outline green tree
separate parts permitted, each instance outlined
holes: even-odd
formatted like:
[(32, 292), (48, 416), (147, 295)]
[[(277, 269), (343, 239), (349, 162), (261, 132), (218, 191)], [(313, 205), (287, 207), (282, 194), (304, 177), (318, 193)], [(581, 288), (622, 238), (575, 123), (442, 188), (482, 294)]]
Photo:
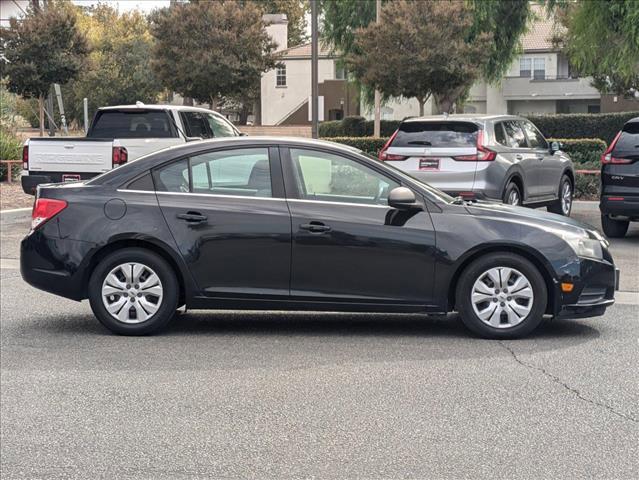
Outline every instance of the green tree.
[(89, 50), (86, 38), (78, 28), (76, 15), (67, 3), (61, 2), (47, 2), (47, 8), (30, 8), (24, 18), (18, 21), (15, 17), (10, 19), (9, 27), (3, 27), (0, 31), (2, 49), (0, 53), (3, 58), (2, 77), (6, 77), (8, 90), (27, 98), (34, 97), (39, 99), (40, 109), (40, 134), (43, 135), (44, 128), (43, 113), (43, 101), (53, 83), (64, 84), (77, 77), (83, 63)]
[(459, 98), (464, 96), (470, 87), (481, 75), (492, 37), (491, 33), (482, 33), (471, 36), (471, 30), (473, 25), (472, 12), (462, 0), (442, 2), (435, 0), (424, 0), (420, 2), (399, 0), (383, 5), (380, 24), (372, 24), (356, 32), (352, 53), (346, 57), (347, 66), (363, 84), (376, 88), (388, 96), (416, 97), (420, 105), (420, 115), (424, 114), (424, 104), (432, 93), (441, 112), (450, 112)]
[(137, 11), (121, 14), (115, 9), (105, 4), (100, 4), (85, 11), (77, 8), (79, 28), (85, 33), (92, 49), (85, 66), (76, 80), (71, 81), (63, 91), (68, 119), (81, 122), (83, 115), (83, 98), (88, 98), (90, 117), (98, 107), (109, 105), (130, 104), (140, 101), (147, 103), (155, 103), (162, 89), (161, 84), (151, 68), (151, 57), (153, 42), (146, 17)]
[(639, 90), (639, 0), (611, 0), (607, 1), (592, 1), (576, 2), (556, 1), (550, 2), (550, 6), (557, 6), (558, 16), (565, 29), (555, 40), (564, 49), (573, 67), (581, 75), (594, 77), (594, 86), (604, 93), (626, 93), (632, 89)]
[(276, 67), (276, 61), (273, 51), (275, 46), (266, 32), (261, 9), (250, 3), (243, 5), (236, 2), (199, 2), (176, 5), (155, 11), (150, 16), (152, 34), (156, 41), (153, 50), (152, 67), (165, 86), (185, 96), (214, 105), (223, 97), (240, 97), (256, 85), (264, 72)]

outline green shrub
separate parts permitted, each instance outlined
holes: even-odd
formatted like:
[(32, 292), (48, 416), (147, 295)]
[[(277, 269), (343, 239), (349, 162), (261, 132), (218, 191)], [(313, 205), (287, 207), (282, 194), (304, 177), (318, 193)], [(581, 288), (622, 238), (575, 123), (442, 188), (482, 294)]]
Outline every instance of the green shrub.
[(639, 112), (629, 112), (598, 114), (565, 114), (543, 115), (532, 115), (527, 117), (538, 127), (545, 137), (562, 138), (600, 138), (609, 143), (613, 140), (615, 136), (625, 123), (630, 119), (639, 116)]
[[(22, 155), (22, 142), (9, 130), (5, 128), (0, 128), (0, 160), (20, 160)], [(7, 174), (7, 164), (0, 164), (0, 180), (6, 180)], [(14, 177), (21, 171), (21, 164), (12, 165)]]
[(376, 156), (377, 154), (388, 140), (388, 138), (374, 137), (341, 137), (322, 138), (324, 140), (351, 146), (359, 149), (366, 153)]
[(607, 147), (607, 143), (598, 138), (584, 138), (580, 139), (568, 138), (548, 138), (549, 142), (557, 141), (563, 143), (563, 150), (568, 153), (575, 164), (575, 168), (584, 168), (583, 165), (596, 163), (598, 169), (599, 167), (600, 158)]
[(575, 181), (575, 198), (582, 200), (596, 200), (599, 198), (600, 184), (600, 179), (599, 175), (583, 174), (577, 174)]
[[(319, 136), (323, 138), (326, 137), (372, 137), (374, 129), (372, 120), (367, 120), (363, 117), (347, 117), (342, 120), (322, 122), (319, 126)], [(380, 132), (382, 137), (388, 137), (393, 134), (398, 127), (401, 121), (397, 120), (382, 120), (380, 123)]]

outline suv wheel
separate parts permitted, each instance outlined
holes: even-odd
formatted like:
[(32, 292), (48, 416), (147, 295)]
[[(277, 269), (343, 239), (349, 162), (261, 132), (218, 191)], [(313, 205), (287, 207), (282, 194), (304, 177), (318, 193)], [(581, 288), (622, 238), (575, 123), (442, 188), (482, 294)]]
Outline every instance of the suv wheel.
[(565, 216), (570, 216), (573, 200), (573, 186), (571, 180), (567, 175), (563, 175), (560, 182), (557, 201), (547, 207), (547, 211)]
[(503, 198), (503, 202), (510, 205), (521, 206), (522, 204), (522, 194), (518, 186), (514, 182), (510, 182), (507, 186)]
[(500, 339), (521, 337), (531, 332), (541, 323), (547, 302), (547, 292), (544, 280), (538, 269), (526, 259), (516, 254), (503, 253), (485, 255), (469, 265), (462, 274), (456, 288), (456, 305), (462, 321), (470, 330), (482, 337)]
[(613, 219), (606, 215), (601, 214), (601, 220), (602, 228), (606, 236), (613, 238), (620, 238), (625, 236), (629, 227), (629, 221), (619, 220)]
[(165, 326), (173, 317), (177, 308), (179, 287), (174, 271), (163, 258), (152, 252), (139, 248), (126, 248), (112, 253), (102, 260), (93, 271), (89, 283), (89, 298), (92, 309), (97, 319), (112, 332), (125, 335), (145, 335), (156, 331)]

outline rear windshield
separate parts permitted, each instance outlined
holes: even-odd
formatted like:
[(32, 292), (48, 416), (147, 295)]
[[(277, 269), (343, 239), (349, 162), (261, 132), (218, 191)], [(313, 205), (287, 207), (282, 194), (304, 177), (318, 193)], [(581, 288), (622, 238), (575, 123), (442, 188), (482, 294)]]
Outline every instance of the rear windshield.
[(89, 137), (98, 138), (167, 138), (175, 136), (167, 112), (160, 110), (138, 110), (134, 111), (106, 110), (98, 113), (95, 121), (88, 135)]
[(421, 146), (434, 147), (472, 147), (477, 145), (477, 133), (479, 128), (476, 124), (468, 122), (420, 122), (414, 121), (402, 123), (399, 128), (397, 135), (392, 143), (392, 147), (417, 147)]
[(625, 125), (615, 147), (615, 151), (634, 152), (639, 152), (639, 122), (633, 122)]

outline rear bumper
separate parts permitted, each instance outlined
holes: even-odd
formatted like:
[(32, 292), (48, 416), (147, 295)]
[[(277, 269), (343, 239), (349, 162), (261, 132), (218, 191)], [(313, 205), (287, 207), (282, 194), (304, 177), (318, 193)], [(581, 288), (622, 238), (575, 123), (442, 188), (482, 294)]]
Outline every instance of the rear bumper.
[(637, 195), (602, 195), (599, 207), (602, 214), (636, 221), (639, 220), (639, 194)]
[(23, 174), (21, 177), (21, 183), (23, 191), (28, 194), (35, 195), (37, 186), (43, 184), (60, 183), (65, 181), (64, 176), (78, 176), (80, 180), (87, 180), (96, 176), (100, 173), (82, 173), (60, 172), (42, 172), (35, 174)]

